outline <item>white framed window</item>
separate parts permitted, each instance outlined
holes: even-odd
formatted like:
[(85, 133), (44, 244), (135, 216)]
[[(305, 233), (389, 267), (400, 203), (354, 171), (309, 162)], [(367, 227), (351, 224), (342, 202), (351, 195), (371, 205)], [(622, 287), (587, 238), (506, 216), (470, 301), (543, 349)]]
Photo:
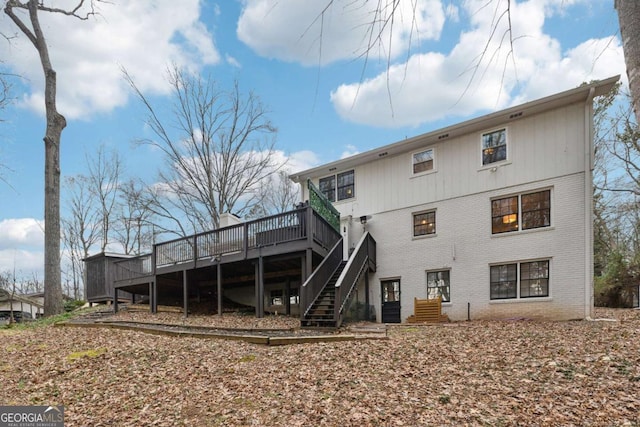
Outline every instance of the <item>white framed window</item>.
[(550, 263), (549, 259), (532, 261), (508, 263), (490, 266), (490, 300), (513, 299), (520, 299), (542, 297), (548, 297), (550, 284)]
[(500, 162), (507, 160), (507, 128), (502, 128), (482, 134), (481, 141), (482, 165), (485, 166)]
[(450, 270), (440, 270), (436, 271), (427, 271), (427, 298), (430, 299), (441, 297), (442, 302), (450, 302)]
[(338, 174), (325, 177), (319, 179), (319, 190), (332, 202), (344, 200), (355, 197), (355, 170), (350, 170)]
[(413, 214), (413, 236), (416, 237), (431, 235), (436, 235), (436, 212), (437, 211), (433, 210), (426, 211)]
[(492, 234), (496, 234), (548, 227), (551, 225), (551, 189), (523, 193), (505, 197), (496, 198), (491, 200)]
[(434, 163), (435, 159), (435, 148), (429, 148), (412, 154), (412, 171), (414, 175), (419, 174), (430, 171), (433, 171), (435, 167)]

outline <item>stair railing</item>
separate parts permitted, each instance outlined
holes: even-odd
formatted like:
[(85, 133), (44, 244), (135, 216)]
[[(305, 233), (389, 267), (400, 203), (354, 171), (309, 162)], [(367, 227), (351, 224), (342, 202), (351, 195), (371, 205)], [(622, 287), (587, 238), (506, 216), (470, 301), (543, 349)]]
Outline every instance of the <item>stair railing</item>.
[(331, 277), (341, 263), (343, 254), (343, 240), (341, 237), (335, 244), (329, 253), (301, 287), (300, 295), (301, 319), (304, 319), (308, 314), (314, 302), (320, 294)]
[(360, 278), (367, 268), (375, 271), (375, 254), (376, 242), (367, 230), (362, 236), (335, 285), (336, 290), (335, 295), (334, 319), (336, 323), (336, 327), (339, 327), (343, 318), (345, 308), (353, 291), (357, 285)]

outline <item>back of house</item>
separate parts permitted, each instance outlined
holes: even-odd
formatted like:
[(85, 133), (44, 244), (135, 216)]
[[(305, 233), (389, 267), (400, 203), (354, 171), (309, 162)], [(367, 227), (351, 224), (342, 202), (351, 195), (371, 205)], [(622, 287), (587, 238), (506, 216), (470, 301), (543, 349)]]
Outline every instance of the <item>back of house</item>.
[(339, 212), (345, 260), (366, 229), (377, 242), (377, 264), (366, 289), (362, 284), (357, 293), (367, 292), (366, 299), (374, 307), (377, 321), (386, 322), (404, 321), (414, 313), (414, 299), (442, 298), (442, 311), (452, 320), (501, 318), (581, 319), (592, 315), (593, 303), (592, 171), (593, 167), (593, 98), (610, 92), (618, 77), (607, 79), (419, 136), (294, 174), (291, 178), (303, 185), (303, 200), (309, 199), (308, 179), (328, 198)]

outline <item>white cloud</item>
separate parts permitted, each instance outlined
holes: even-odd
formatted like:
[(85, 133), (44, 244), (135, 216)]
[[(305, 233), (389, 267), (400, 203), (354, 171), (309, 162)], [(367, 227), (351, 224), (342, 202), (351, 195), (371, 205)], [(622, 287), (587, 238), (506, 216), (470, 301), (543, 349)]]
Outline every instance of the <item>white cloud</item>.
[(470, 29), (460, 35), (457, 45), (448, 53), (427, 52), (413, 54), (406, 63), (392, 65), (389, 69), (372, 78), (359, 82), (341, 85), (331, 93), (331, 99), (338, 114), (346, 120), (369, 125), (389, 127), (414, 126), (451, 116), (465, 116), (481, 111), (492, 110), (575, 87), (583, 82), (624, 73), (624, 60), (619, 40), (613, 37), (585, 42), (563, 53), (560, 43), (544, 32), (545, 16), (561, 9), (557, 1), (533, 0), (511, 4), (513, 51), (509, 47), (506, 18), (498, 22), (501, 1), (488, 3), (484, 0), (471, 0), (464, 3), (465, 16), (470, 20)]
[(232, 56), (228, 54), (226, 54), (225, 57), (226, 62), (230, 65), (236, 68), (242, 68), (242, 66), (238, 60)]
[(355, 155), (359, 153), (359, 150), (354, 145), (348, 144), (345, 148), (340, 157), (342, 159)]
[(42, 247), (44, 240), (44, 222), (31, 218), (20, 218), (16, 219), (5, 219), (0, 222), (0, 249), (14, 249), (20, 247)]
[[(363, 0), (336, 0), (327, 8), (328, 2), (304, 2), (296, 0), (246, 0), (237, 27), (238, 38), (260, 55), (306, 65), (328, 64), (335, 61), (361, 57), (370, 45), (370, 56), (394, 57), (404, 54), (409, 46), (419, 45), (421, 41), (439, 39), (446, 15), (440, 0), (424, 0), (382, 3)], [(394, 6), (401, 8), (395, 14), (393, 22), (385, 22)]]
[(293, 173), (309, 169), (319, 165), (321, 163), (319, 156), (315, 153), (309, 150), (297, 151), (299, 152), (292, 153), (288, 156), (287, 169), (292, 173)]
[[(47, 39), (51, 59), (58, 78), (58, 110), (68, 118), (86, 118), (96, 113), (107, 112), (126, 103), (129, 91), (120, 71), (121, 66), (127, 69), (142, 90), (151, 93), (167, 93), (168, 89), (165, 79), (166, 66), (173, 63), (191, 70), (197, 70), (205, 64), (214, 64), (220, 61), (220, 56), (214, 44), (212, 36), (200, 20), (200, 5), (198, 0), (172, 1), (139, 0), (102, 3), (99, 16), (83, 21), (62, 15), (41, 13), (40, 17)], [(23, 105), (43, 113), (43, 80), (41, 67), (35, 50), (24, 35), (20, 35), (9, 43), (0, 43), (0, 54), (7, 65), (24, 78), (30, 89), (22, 100)], [(5, 14), (0, 15), (0, 31), (10, 35), (18, 30)]]
[(15, 268), (16, 278), (18, 281), (26, 277), (31, 278), (35, 274), (36, 277), (43, 278), (44, 252), (42, 251), (19, 249), (6, 250), (0, 250), (0, 273), (8, 271), (12, 273)]
[(5, 219), (0, 222), (0, 272), (11, 271), (16, 271), (16, 277), (31, 276), (31, 273), (37, 273), (42, 278), (44, 259), (43, 247), (44, 243), (44, 225), (43, 221), (30, 218), (17, 218), (15, 219)]

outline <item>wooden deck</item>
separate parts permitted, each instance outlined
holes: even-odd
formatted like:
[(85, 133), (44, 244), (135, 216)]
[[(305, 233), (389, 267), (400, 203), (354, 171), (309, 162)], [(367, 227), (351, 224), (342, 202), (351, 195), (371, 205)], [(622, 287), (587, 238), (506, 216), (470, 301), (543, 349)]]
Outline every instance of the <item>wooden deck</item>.
[(205, 295), (216, 294), (220, 311), (222, 287), (239, 286), (251, 287), (255, 289), (256, 313), (260, 318), (264, 312), (264, 284), (277, 281), (298, 284), (306, 279), (340, 238), (340, 233), (312, 208), (306, 205), (295, 210), (267, 217), (156, 244), (151, 253), (135, 257), (118, 260), (113, 263), (113, 290), (148, 296), (152, 312), (157, 306), (159, 297), (171, 295), (182, 300), (185, 312), (188, 312), (187, 301)]

